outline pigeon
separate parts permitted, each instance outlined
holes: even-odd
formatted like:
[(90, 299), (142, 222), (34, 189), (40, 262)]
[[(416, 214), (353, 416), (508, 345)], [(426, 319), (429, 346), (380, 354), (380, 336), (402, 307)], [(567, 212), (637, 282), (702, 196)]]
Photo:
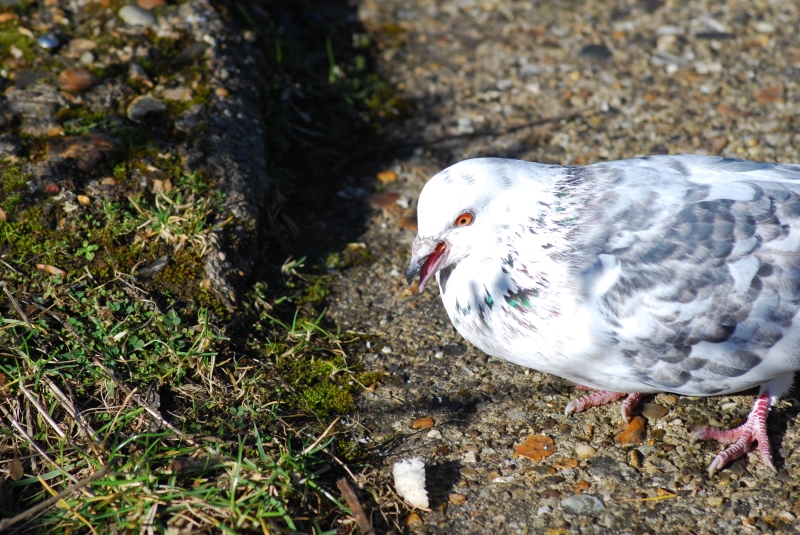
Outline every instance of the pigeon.
[(466, 340), (489, 355), (570, 380), (594, 392), (567, 404), (567, 414), (624, 398), (620, 413), (625, 421), (644, 395), (663, 392), (689, 396), (727, 395), (757, 387), (761, 388), (746, 422), (735, 429), (701, 428), (692, 439), (730, 444), (709, 465), (710, 477), (732, 460), (745, 456), (756, 441), (764, 466), (776, 471), (767, 435), (767, 416), (774, 403), (791, 388), (794, 373), (800, 364), (800, 165), (762, 163), (716, 156), (672, 155), (643, 157), (583, 166), (562, 166), (496, 158), (465, 159), (437, 174), (425, 184), (418, 201), (418, 234), (413, 242), (407, 276), (409, 285), (418, 274), (420, 293), (434, 276), (445, 308), (454, 327)]

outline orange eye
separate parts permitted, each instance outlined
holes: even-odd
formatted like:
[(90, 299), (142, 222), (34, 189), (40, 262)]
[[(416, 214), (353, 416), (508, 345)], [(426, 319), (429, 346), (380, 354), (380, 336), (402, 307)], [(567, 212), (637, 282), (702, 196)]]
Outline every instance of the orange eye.
[(470, 212), (465, 212), (457, 217), (455, 220), (455, 226), (466, 226), (470, 225), (473, 221), (473, 216)]

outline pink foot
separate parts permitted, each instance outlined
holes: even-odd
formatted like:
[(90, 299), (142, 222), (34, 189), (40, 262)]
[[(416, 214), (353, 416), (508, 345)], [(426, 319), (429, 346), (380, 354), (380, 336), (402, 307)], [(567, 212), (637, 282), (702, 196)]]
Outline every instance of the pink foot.
[(745, 423), (737, 428), (726, 430), (708, 427), (699, 430), (694, 433), (692, 440), (715, 440), (721, 443), (732, 445), (717, 455), (709, 466), (708, 471), (710, 477), (718, 470), (724, 467), (729, 461), (738, 459), (744, 456), (749, 452), (753, 442), (757, 441), (762, 460), (766, 467), (774, 472), (778, 472), (774, 465), (770, 446), (767, 434), (767, 417), (772, 403), (768, 393), (763, 393), (757, 399)]
[[(621, 412), (622, 418), (626, 423), (629, 422), (631, 413), (641, 400), (645, 394), (637, 393), (630, 394), (606, 391), (597, 391), (589, 395), (578, 398), (569, 402), (565, 408), (565, 415), (569, 415), (573, 413), (581, 412), (589, 408), (606, 404), (620, 399), (626, 397), (621, 406)], [(578, 385), (575, 389), (589, 389), (582, 385)]]

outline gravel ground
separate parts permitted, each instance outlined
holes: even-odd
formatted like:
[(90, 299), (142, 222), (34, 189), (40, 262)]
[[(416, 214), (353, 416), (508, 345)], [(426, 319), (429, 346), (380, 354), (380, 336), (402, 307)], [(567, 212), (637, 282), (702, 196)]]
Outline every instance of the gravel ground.
[[(361, 398), (359, 415), (366, 439), (386, 459), (379, 476), (389, 482), (392, 462), (417, 455), (425, 461), (432, 509), (411, 514), (406, 519), (409, 530), (430, 533), (789, 533), (800, 527), (800, 479), (796, 474), (799, 434), (793, 420), (800, 405), (794, 393), (779, 402), (770, 415), (770, 431), (779, 474), (766, 470), (755, 452), (709, 479), (705, 469), (721, 447), (715, 443), (689, 443), (694, 428), (701, 425), (732, 426), (746, 418), (754, 393), (705, 399), (658, 394), (641, 407), (645, 432), (620, 428), (619, 403), (565, 418), (563, 406), (578, 394), (565, 381), (488, 357), (463, 341), (450, 324), (434, 287), (420, 295), (405, 286), (404, 274), (414, 233), (410, 219), (418, 193), (427, 179), (443, 167), (467, 157), (492, 155), (563, 164), (582, 164), (648, 154), (704, 153), (771, 161), (795, 161), (797, 78), (800, 67), (800, 18), (795, 4), (780, 2), (708, 2), (614, 1), (530, 2), (503, 0), (364, 0), (359, 7), (360, 22), (373, 34), (390, 35), (379, 54), (382, 73), (411, 105), (407, 119), (394, 125), (393, 138), (404, 140), (505, 128), (541, 117), (582, 112), (579, 118), (556, 121), (502, 135), (477, 135), (424, 146), (386, 165), (390, 173), (374, 183), (381, 196), (373, 195), (367, 233), (360, 239), (377, 261), (345, 270), (331, 298), (331, 314), (342, 327), (379, 334), (369, 345), (368, 367), (386, 372), (386, 379)], [(554, 452), (537, 447), (526, 458), (515, 450), (533, 435), (550, 437), (555, 453), (536, 462), (530, 458)]]

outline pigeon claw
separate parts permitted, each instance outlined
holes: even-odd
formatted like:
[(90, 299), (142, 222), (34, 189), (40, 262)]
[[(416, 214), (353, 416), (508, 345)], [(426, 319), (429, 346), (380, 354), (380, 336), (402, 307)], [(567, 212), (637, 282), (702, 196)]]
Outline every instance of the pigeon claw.
[[(581, 412), (589, 408), (600, 406), (620, 399), (626, 396), (626, 393), (622, 393), (606, 391), (596, 391), (591, 394), (575, 399), (568, 403), (565, 409), (565, 417), (573, 413)], [(623, 404), (623, 418), (627, 422), (630, 414), (625, 415), (624, 408), (625, 404)], [(638, 404), (638, 399), (633, 405)]]
[(758, 448), (764, 465), (773, 472), (777, 472), (774, 463), (767, 433), (767, 418), (771, 405), (769, 393), (763, 393), (757, 399), (745, 423), (737, 428), (727, 430), (709, 427), (697, 430), (692, 437), (692, 442), (699, 440), (715, 440), (724, 444), (731, 444), (731, 446), (719, 453), (708, 467), (709, 478), (731, 461), (744, 457), (750, 450), (754, 442), (758, 442)]

